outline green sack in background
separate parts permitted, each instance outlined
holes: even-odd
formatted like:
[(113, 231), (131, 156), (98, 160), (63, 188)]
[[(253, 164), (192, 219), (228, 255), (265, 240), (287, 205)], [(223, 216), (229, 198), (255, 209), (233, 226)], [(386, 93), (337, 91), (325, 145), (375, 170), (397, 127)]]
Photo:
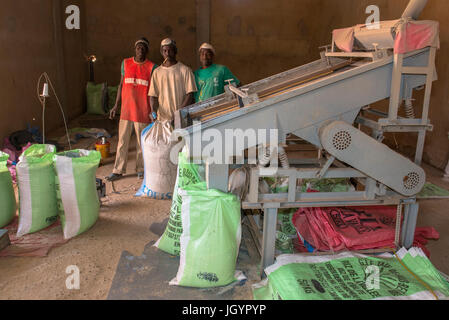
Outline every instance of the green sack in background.
[(262, 283), (257, 286), (253, 287), (254, 298), (265, 298), (269, 299), (270, 295), (265, 293), (275, 292), (283, 300), (373, 300), (377, 299), (386, 300), (432, 300), (449, 298), (449, 284), (434, 267), (420, 248), (398, 250), (397, 256), (388, 253), (373, 257), (365, 255), (347, 252), (334, 255), (321, 256), (299, 255), (282, 255), (278, 257), (275, 264), (266, 268), (265, 272), (268, 276), (269, 288), (267, 283)]
[(97, 115), (105, 115), (105, 110), (107, 95), (107, 83), (99, 84), (95, 84), (89, 81), (86, 88), (87, 102), (87, 113)]
[(59, 205), (59, 210), (65, 239), (69, 239), (79, 235), (92, 227), (98, 219), (100, 207), (96, 185), (96, 172), (101, 160), (101, 155), (98, 151), (76, 150), (55, 154), (54, 159), (55, 167), (57, 175), (57, 193), (60, 200)]
[(55, 173), (53, 165), (53, 157), (57, 149), (52, 145), (44, 145), (36, 144), (27, 149), (19, 159), (19, 162), (16, 167), (19, 192), (19, 224), (17, 236), (20, 237), (26, 234), (37, 232), (53, 224), (58, 219), (58, 212), (55, 181)]
[(180, 191), (182, 198), (182, 218), (183, 232), (181, 236), (181, 245), (180, 264), (176, 278), (171, 281), (169, 285), (176, 285), (188, 287), (207, 288), (226, 286), (236, 281), (245, 279), (242, 273), (235, 270), (241, 239), (241, 208), (239, 199), (234, 195), (211, 189), (206, 191)]
[[(106, 113), (108, 113), (115, 105), (117, 97), (118, 91), (118, 86), (113, 87), (109, 86), (107, 87), (108, 97), (108, 101)], [(118, 112), (117, 113), (118, 115)]]
[(7, 162), (9, 155), (0, 151), (0, 228), (4, 227), (12, 221), (15, 216), (16, 212), (16, 201), (12, 181), (11, 175), (7, 167)]
[(180, 253), (180, 239), (182, 232), (182, 223), (181, 216), (182, 198), (179, 192), (180, 189), (189, 190), (197, 190), (199, 191), (208, 189), (204, 178), (203, 167), (189, 162), (185, 153), (181, 152), (179, 155), (178, 168), (178, 173), (173, 195), (172, 205), (170, 211), (170, 217), (165, 231), (161, 238), (156, 243), (154, 246), (165, 252), (178, 257)]

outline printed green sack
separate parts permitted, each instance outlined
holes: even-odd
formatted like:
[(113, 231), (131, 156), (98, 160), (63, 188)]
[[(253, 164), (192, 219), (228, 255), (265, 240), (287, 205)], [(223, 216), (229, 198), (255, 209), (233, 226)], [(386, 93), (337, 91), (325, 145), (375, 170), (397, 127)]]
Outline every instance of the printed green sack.
[(96, 172), (101, 160), (101, 155), (98, 151), (76, 150), (55, 154), (54, 159), (55, 167), (57, 175), (57, 191), (59, 200), (59, 210), (65, 239), (69, 239), (79, 235), (92, 227), (98, 219), (100, 207), (96, 185)]
[(241, 208), (239, 199), (234, 195), (211, 189), (206, 191), (191, 191), (181, 190), (182, 202), (182, 218), (183, 232), (181, 236), (181, 245), (180, 264), (176, 278), (171, 281), (169, 285), (176, 285), (188, 287), (207, 288), (225, 286), (244, 278), (241, 272), (235, 270), (241, 239)]
[(154, 246), (165, 252), (178, 257), (180, 253), (180, 239), (182, 232), (182, 223), (181, 216), (182, 198), (179, 192), (180, 189), (189, 190), (197, 190), (199, 191), (207, 189), (207, 185), (201, 171), (203, 167), (189, 162), (185, 153), (181, 152), (179, 155), (177, 180), (174, 188), (173, 197), (169, 220), (165, 231), (161, 238), (156, 243)]
[(12, 180), (10, 173), (7, 167), (7, 162), (9, 155), (0, 151), (0, 228), (4, 227), (12, 221), (15, 216), (16, 210), (16, 201), (13, 187)]
[(51, 225), (57, 220), (58, 214), (55, 180), (55, 173), (53, 165), (53, 157), (57, 149), (52, 145), (46, 145), (36, 144), (27, 149), (19, 159), (19, 162), (16, 167), (19, 192), (19, 224), (17, 234), (18, 237), (39, 231)]
[[(283, 300), (408, 300), (449, 299), (449, 283), (439, 274), (420, 248), (402, 249), (397, 253), (397, 257), (391, 254), (383, 254), (375, 257), (347, 252), (326, 256), (284, 255), (279, 256), (275, 264), (266, 268), (270, 288), (265, 282), (253, 288), (254, 298), (269, 298), (267, 292), (276, 293)], [(420, 282), (415, 276), (419, 276)]]

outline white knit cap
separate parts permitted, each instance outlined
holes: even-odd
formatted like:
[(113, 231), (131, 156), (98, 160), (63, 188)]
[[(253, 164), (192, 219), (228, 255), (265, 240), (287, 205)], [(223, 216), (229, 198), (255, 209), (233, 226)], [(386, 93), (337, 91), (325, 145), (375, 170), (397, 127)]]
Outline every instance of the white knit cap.
[(212, 51), (215, 56), (216, 53), (214, 48), (211, 44), (207, 43), (203, 43), (199, 49), (199, 53), (202, 49), (207, 49)]

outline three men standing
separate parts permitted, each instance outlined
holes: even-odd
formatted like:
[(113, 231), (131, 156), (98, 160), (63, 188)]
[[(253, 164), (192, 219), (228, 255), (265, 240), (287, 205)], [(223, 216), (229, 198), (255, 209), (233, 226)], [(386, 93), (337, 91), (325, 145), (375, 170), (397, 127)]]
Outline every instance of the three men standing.
[(141, 144), (141, 133), (148, 125), (156, 120), (155, 116), (157, 113), (157, 120), (173, 122), (175, 112), (196, 102), (203, 101), (223, 93), (227, 81), (231, 80), (234, 85), (239, 86), (240, 82), (227, 67), (213, 63), (215, 51), (212, 45), (205, 43), (199, 48), (201, 67), (193, 74), (191, 69), (176, 59), (178, 51), (176, 42), (170, 38), (164, 39), (161, 43), (160, 52), (165, 60), (160, 67), (146, 58), (150, 47), (147, 38), (142, 38), (135, 43), (135, 57), (124, 60), (122, 64), (122, 75), (115, 106), (110, 113), (111, 120), (115, 117), (120, 100), (122, 100), (122, 108), (119, 129), (119, 138), (116, 159), (113, 172), (107, 179), (111, 182), (121, 178), (126, 172), (129, 142), (134, 128), (137, 138), (137, 151), (136, 168), (139, 178), (143, 178), (144, 167)]

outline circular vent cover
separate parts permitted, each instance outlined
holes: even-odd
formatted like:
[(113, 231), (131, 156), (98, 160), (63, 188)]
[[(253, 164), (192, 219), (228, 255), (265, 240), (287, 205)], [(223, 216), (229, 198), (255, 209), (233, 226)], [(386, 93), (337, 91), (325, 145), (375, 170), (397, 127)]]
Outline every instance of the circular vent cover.
[(420, 178), (419, 174), (415, 172), (411, 172), (406, 176), (404, 178), (404, 187), (409, 190), (413, 190), (414, 189), (418, 186), (420, 182)]
[(350, 146), (352, 142), (352, 138), (349, 132), (345, 131), (340, 131), (336, 133), (333, 138), (333, 145), (335, 149), (341, 151), (345, 150)]

